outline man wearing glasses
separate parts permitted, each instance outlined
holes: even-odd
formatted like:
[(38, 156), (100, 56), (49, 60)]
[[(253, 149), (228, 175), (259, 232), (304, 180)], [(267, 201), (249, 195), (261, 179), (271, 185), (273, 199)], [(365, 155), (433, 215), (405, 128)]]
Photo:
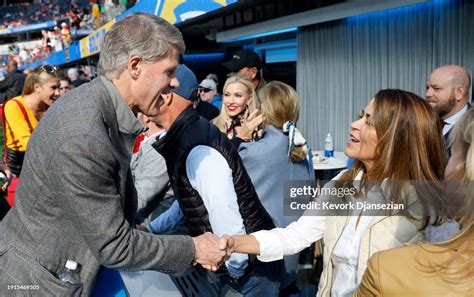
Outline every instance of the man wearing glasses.
[(212, 79), (208, 78), (206, 78), (199, 84), (198, 88), (200, 99), (203, 101), (208, 102), (212, 104), (218, 108), (220, 110), (222, 99), (217, 90), (217, 86), (216, 82)]
[[(162, 95), (179, 85), (175, 72), (178, 65), (178, 56), (184, 52), (185, 46), (180, 32), (163, 19), (149, 14), (138, 13), (130, 15), (114, 24), (104, 37), (99, 60), (99, 77), (66, 93), (44, 116), (30, 139), (16, 196), (16, 205), (9, 212), (0, 225), (0, 297), (17, 294), (11, 290), (32, 289), (18, 293), (37, 296), (88, 296), (92, 294), (94, 285), (102, 267), (130, 270), (154, 270), (179, 275), (192, 263), (199, 263), (215, 271), (229, 256), (225, 242), (208, 233), (197, 237), (181, 236), (158, 236), (133, 229), (137, 203), (136, 194), (129, 166), (134, 139), (147, 128), (135, 118), (139, 111), (151, 118), (159, 114)], [(57, 277), (67, 263), (75, 277), (71, 284)]]
[(210, 79), (204, 79), (198, 86), (198, 96), (194, 102), (194, 106), (199, 115), (209, 120), (209, 121), (213, 119), (219, 115), (220, 110), (215, 106), (211, 102), (217, 94), (217, 89), (216, 85), (214, 81)]

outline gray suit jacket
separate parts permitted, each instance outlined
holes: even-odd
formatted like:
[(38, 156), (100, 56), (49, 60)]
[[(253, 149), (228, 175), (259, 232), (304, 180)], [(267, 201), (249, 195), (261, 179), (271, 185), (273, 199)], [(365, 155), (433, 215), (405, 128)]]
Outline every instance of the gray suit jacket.
[[(101, 265), (129, 270), (154, 270), (177, 275), (183, 273), (194, 257), (194, 246), (191, 238), (184, 236), (157, 236), (132, 229), (136, 208), (136, 193), (129, 168), (130, 156), (122, 136), (128, 137), (119, 131), (115, 109), (103, 82), (97, 79), (71, 91), (59, 99), (47, 112), (35, 130), (29, 142), (20, 182), (16, 194), (16, 205), (0, 224), (0, 296), (16, 294), (52, 296), (90, 295)], [(81, 264), (80, 276), (82, 285), (66, 285), (56, 277), (58, 271), (63, 268), (68, 258)], [(13, 287), (7, 285), (30, 285), (39, 286), (29, 290), (10, 291)]]

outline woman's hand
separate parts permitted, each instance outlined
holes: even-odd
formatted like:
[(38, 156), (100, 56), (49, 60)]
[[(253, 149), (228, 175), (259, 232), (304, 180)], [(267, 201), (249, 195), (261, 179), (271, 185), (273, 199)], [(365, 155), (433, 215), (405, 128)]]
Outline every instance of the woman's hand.
[(233, 239), (232, 252), (259, 255), (260, 253), (260, 244), (258, 240), (252, 235), (233, 235), (232, 238)]
[(239, 131), (237, 136), (245, 141), (249, 141), (254, 140), (255, 136), (254, 132), (257, 132), (257, 136), (261, 138), (263, 135), (263, 128), (258, 129), (262, 124), (265, 119), (263, 112), (263, 110), (256, 110), (251, 113), (245, 118), (243, 119), (240, 131)]

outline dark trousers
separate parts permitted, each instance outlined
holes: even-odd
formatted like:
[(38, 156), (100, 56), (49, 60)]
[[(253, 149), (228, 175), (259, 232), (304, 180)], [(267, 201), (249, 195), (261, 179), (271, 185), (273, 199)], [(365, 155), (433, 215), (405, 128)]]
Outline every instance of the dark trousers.
[(246, 297), (278, 297), (280, 288), (280, 282), (279, 278), (284, 268), (284, 264), (283, 260), (266, 263), (260, 263), (249, 271), (241, 278), (239, 282), (235, 282), (228, 274), (220, 276), (221, 289), (226, 285)]

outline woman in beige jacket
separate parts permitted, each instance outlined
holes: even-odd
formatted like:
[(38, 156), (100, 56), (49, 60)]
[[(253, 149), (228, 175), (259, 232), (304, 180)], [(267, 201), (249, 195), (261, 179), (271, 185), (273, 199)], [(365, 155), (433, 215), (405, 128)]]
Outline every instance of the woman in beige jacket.
[[(452, 155), (446, 169), (446, 175), (449, 183), (455, 183), (462, 199), (457, 215), (461, 216), (460, 222), (462, 226), (461, 232), (447, 241), (434, 244), (423, 243), (393, 249), (374, 254), (370, 259), (367, 270), (363, 276), (361, 284), (353, 296), (357, 297), (374, 296), (414, 296), (418, 297), (429, 296), (474, 296), (474, 189), (472, 185), (474, 178), (474, 110), (470, 109), (463, 117), (454, 128), (454, 142), (452, 148)], [(466, 183), (459, 187), (459, 181)], [(450, 195), (451, 200), (457, 196)]]
[[(346, 155), (355, 159), (352, 168), (342, 173), (324, 188), (336, 189), (337, 194), (320, 195), (300, 219), (287, 227), (253, 233), (246, 236), (234, 236), (236, 252), (258, 254), (261, 261), (272, 261), (280, 259), (284, 256), (298, 252), (317, 240), (324, 238), (323, 271), (319, 285), (318, 296), (350, 296), (359, 284), (370, 256), (375, 252), (400, 246), (408, 242), (419, 242), (422, 238), (421, 230), (429, 223), (409, 215), (401, 215), (396, 208), (386, 211), (372, 211), (361, 208), (360, 205), (380, 205), (404, 207), (421, 196), (419, 186), (431, 181), (443, 180), (446, 156), (441, 135), (441, 126), (436, 114), (424, 100), (415, 94), (399, 90), (383, 90), (378, 92), (361, 113), (358, 119), (351, 124), (351, 132), (345, 151)], [(351, 211), (324, 212), (342, 205)], [(417, 188), (396, 181), (417, 180)], [(347, 193), (344, 197), (337, 196), (343, 192)], [(354, 210), (350, 205), (356, 205)]]

